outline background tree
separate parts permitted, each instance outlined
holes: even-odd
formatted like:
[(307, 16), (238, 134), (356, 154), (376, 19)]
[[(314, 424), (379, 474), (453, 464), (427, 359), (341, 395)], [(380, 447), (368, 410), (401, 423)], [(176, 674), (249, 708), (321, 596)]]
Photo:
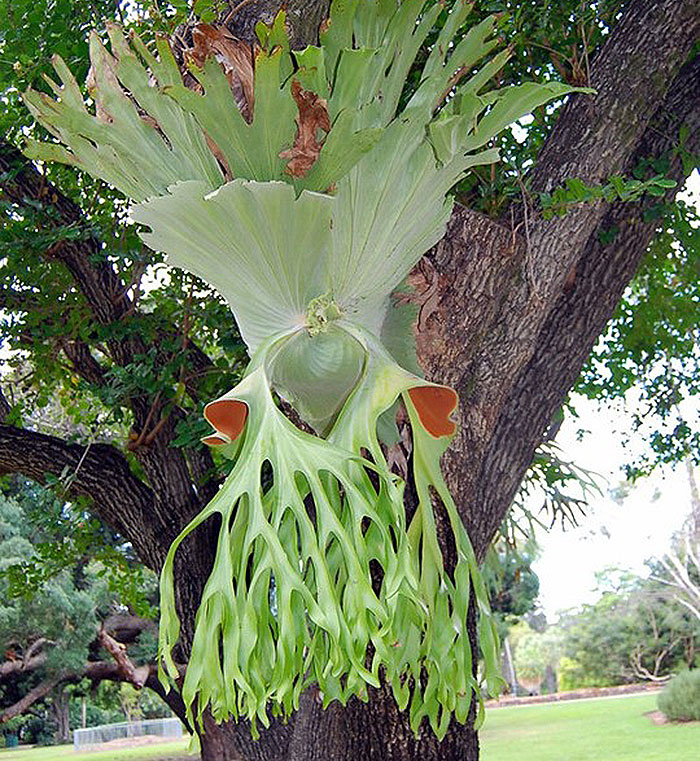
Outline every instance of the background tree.
[(700, 499), (693, 467), (688, 461), (687, 468), (691, 497), (691, 512), (684, 526), (675, 538), (674, 545), (668, 553), (658, 560), (653, 568), (655, 579), (665, 585), (672, 598), (700, 621)]
[[(123, 683), (140, 692), (145, 685), (162, 695), (155, 668), (157, 629), (153, 617), (156, 588), (154, 576), (144, 578), (143, 569), (119, 551), (107, 533), (76, 506), (62, 504), (48, 492), (14, 478), (4, 488), (15, 495), (9, 498), (0, 492), (0, 642), (4, 655), (0, 665), (0, 723), (5, 724), (27, 712), (43, 714), (45, 727), (37, 731), (31, 722), (27, 732), (30, 739), (48, 740), (47, 726), (55, 727), (54, 741), (68, 742), (70, 723), (70, 696), (79, 692), (85, 696), (103, 681)], [(144, 702), (132, 697), (135, 706)], [(130, 601), (131, 610), (122, 600)]]
[(502, 675), (508, 690), (514, 694), (518, 694), (518, 681), (519, 677), (513, 656), (510, 633), (512, 628), (520, 622), (524, 616), (534, 610), (539, 590), (539, 580), (531, 566), (535, 556), (536, 548), (533, 536), (530, 533), (528, 540), (519, 542), (508, 532), (509, 521), (501, 530), (499, 538), (495, 540), (486, 555), (483, 566), (484, 579), (488, 589), (491, 609), (495, 618), (501, 645), (502, 667)]
[(561, 655), (561, 632), (555, 627), (546, 627), (540, 631), (534, 629), (523, 621), (518, 627), (519, 631), (514, 639), (514, 660), (520, 682), (528, 692), (536, 694), (545, 694), (557, 691), (557, 681), (556, 676)]
[[(692, 170), (700, 136), (699, 59), (693, 54), (700, 24), (698, 0), (571, 3), (482, 3), (475, 16), (509, 7), (513, 12), (502, 28), (515, 48), (514, 60), (499, 76), (502, 83), (555, 75), (595, 87), (598, 95), (574, 97), (560, 109), (541, 109), (524, 131), (502, 139), (506, 162), (473, 176), (458, 192), (460, 201), (444, 240), (416, 267), (411, 279), (421, 297), (416, 332), (420, 359), (428, 377), (455, 387), (461, 396), (459, 435), (443, 464), (477, 553), (483, 556), (502, 522), (537, 447), (548, 435), (590, 352), (640, 264), (643, 268), (598, 356), (612, 374), (611, 384), (595, 383), (596, 361), (586, 378), (591, 394), (616, 394), (661, 351), (654, 326), (671, 324), (666, 337), (687, 361), (667, 363), (672, 371), (648, 385), (650, 398), (660, 403), (669, 389), (697, 390), (686, 374), (696, 345), (682, 333), (689, 313), (661, 306), (673, 291), (687, 307), (696, 291), (688, 209), (673, 203), (675, 188)], [(30, 2), (1, 3), (3, 59), (0, 81), (6, 103), (0, 171), (5, 226), (0, 234), (4, 288), (0, 291), (4, 338), (29, 369), (6, 389), (0, 433), (0, 468), (12, 472), (90, 498), (93, 511), (128, 543), (147, 566), (157, 572), (172, 539), (216, 492), (225, 469), (193, 436), (203, 401), (231, 386), (245, 356), (223, 304), (203, 284), (174, 270), (166, 275), (126, 223), (124, 203), (109, 188), (67, 168), (29, 165), (16, 148), (32, 126), (17, 94), (49, 69), (48, 55), (58, 51), (80, 78), (87, 72), (86, 30), (125, 13), (126, 6), (107, 3)], [(312, 688), (292, 721), (275, 724), (254, 743), (245, 724), (216, 726), (208, 720), (202, 746), (204, 759), (324, 759), (333, 756), (384, 760), (478, 758), (478, 741), (471, 726), (453, 726), (440, 747), (428, 730), (415, 738), (386, 689), (370, 690), (369, 702), (322, 710)], [(186, 544), (177, 571), (185, 660), (201, 589), (210, 567), (214, 536), (199, 535)], [(219, 15), (234, 34), (247, 38), (256, 19), (271, 19), (280, 2), (261, 0), (231, 10), (222, 3), (197, 2), (195, 10), (212, 20)], [(187, 9), (177, 3), (154, 11), (133, 2), (123, 22), (187, 36)], [(296, 44), (313, 39), (328, 3), (296, 0), (286, 3)], [(45, 427), (39, 411), (51, 401), (82, 423), (84, 432), (76, 436)], [(660, 455), (697, 457), (696, 438), (686, 419)]]
[(608, 686), (643, 681), (664, 682), (679, 668), (692, 668), (695, 663), (700, 628), (692, 615), (670, 601), (662, 586), (657, 582), (627, 574), (612, 573), (602, 580), (601, 589), (607, 588), (597, 602), (566, 613), (559, 620), (557, 626), (561, 640), (560, 685), (563, 689), (592, 686)]

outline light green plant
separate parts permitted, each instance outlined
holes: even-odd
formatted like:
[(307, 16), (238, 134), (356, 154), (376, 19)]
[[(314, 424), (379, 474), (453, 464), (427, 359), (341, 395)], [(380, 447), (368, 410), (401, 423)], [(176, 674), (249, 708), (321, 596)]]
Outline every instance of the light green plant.
[[(204, 410), (214, 430), (205, 440), (235, 461), (220, 492), (174, 541), (161, 574), (160, 656), (169, 676), (179, 677), (171, 652), (180, 634), (173, 584), (173, 563), (179, 546), (191, 532), (214, 515), (220, 518), (218, 549), (200, 606), (182, 694), (189, 712), (210, 708), (216, 719), (244, 717), (268, 725), (268, 707), (290, 713), (307, 685), (317, 683), (325, 703), (366, 695), (384, 677), (416, 732), (424, 716), (441, 738), (453, 717), (464, 723), (475, 693), (481, 701), (467, 629), (469, 600), (477, 605), (485, 681), (493, 689), (499, 671), (497, 638), (473, 550), (440, 470), (440, 459), (455, 433), (456, 392), (419, 377), (411, 333), (412, 311), (391, 297), (421, 256), (442, 237), (453, 205), (447, 193), (471, 166), (497, 161), (493, 140), (511, 121), (572, 89), (555, 83), (488, 89), (510, 52), (498, 52), (494, 17), (463, 32), (470, 5), (457, 0), (431, 46), (425, 42), (443, 8), (420, 0), (334, 0), (319, 46), (291, 53), (281, 13), (270, 27), (259, 24), (257, 53), (221, 36), (216, 39), (231, 52), (227, 68), (212, 56), (189, 67), (198, 87), (187, 87), (166, 41), (158, 40), (157, 55), (135, 36), (129, 42), (117, 27), (110, 27), (111, 55), (94, 34), (91, 42), (93, 115), (64, 63), (55, 61), (63, 85), (52, 84), (57, 99), (30, 90), (24, 97), (33, 114), (61, 143), (29, 143), (29, 156), (72, 163), (115, 185), (136, 202), (131, 217), (148, 228), (143, 241), (214, 286), (229, 303), (252, 358), (243, 382)], [(398, 404), (404, 404), (412, 432), (412, 475), (419, 505), (406, 526), (403, 480), (390, 471), (377, 431), (394, 429)], [(454, 567), (446, 569), (436, 530), (434, 509), (443, 505), (457, 549)], [(406, 78), (420, 49), (428, 52), (417, 89), (401, 107)], [(277, 407), (273, 391), (287, 400), (318, 435), (299, 431)]]
[(592, 203), (602, 200), (610, 203), (616, 201), (635, 202), (646, 194), (658, 197), (664, 196), (668, 189), (676, 186), (676, 181), (666, 177), (662, 174), (658, 174), (646, 180), (627, 179), (619, 175), (612, 175), (605, 184), (589, 185), (577, 178), (566, 179), (563, 186), (557, 188), (551, 193), (539, 193), (544, 218), (549, 218), (566, 214), (570, 209), (581, 203)]
[(667, 718), (673, 721), (700, 721), (700, 669), (683, 670), (675, 675), (665, 687), (658, 697), (658, 707), (665, 714)]

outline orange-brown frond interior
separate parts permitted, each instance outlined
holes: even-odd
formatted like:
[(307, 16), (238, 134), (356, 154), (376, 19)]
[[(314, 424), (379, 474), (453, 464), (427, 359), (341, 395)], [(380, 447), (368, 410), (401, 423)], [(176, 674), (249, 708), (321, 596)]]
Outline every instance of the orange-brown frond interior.
[[(248, 409), (246, 404), (240, 401), (223, 399), (209, 403), (205, 408), (204, 415), (207, 420), (218, 432), (227, 435), (231, 440), (235, 440), (241, 433), (245, 425)], [(222, 441), (210, 442), (205, 438), (206, 443), (218, 444)], [(209, 437), (210, 438), (219, 438), (214, 436)]]
[(456, 429), (456, 424), (451, 416), (457, 406), (458, 400), (457, 394), (453, 389), (443, 386), (419, 386), (410, 389), (408, 393), (424, 428), (434, 437), (438, 437), (446, 435), (453, 435)]
[(226, 444), (227, 442), (224, 438), (216, 434), (212, 434), (212, 435), (202, 438), (201, 441), (206, 444), (210, 446), (218, 446)]

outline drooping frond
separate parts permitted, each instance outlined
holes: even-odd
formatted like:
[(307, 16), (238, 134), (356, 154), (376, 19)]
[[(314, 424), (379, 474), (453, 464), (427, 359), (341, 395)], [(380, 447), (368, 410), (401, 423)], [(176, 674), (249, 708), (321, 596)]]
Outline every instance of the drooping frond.
[[(410, 309), (397, 308), (391, 297), (423, 254), (442, 237), (453, 206), (448, 192), (472, 166), (497, 161), (493, 140), (510, 122), (573, 89), (557, 83), (492, 88), (510, 53), (498, 49), (495, 17), (465, 30), (470, 4), (457, 0), (438, 33), (431, 35), (443, 5), (414, 0), (334, 0), (318, 46), (291, 52), (282, 12), (270, 26), (258, 24), (256, 48), (232, 37), (227, 30), (203, 24), (196, 28), (183, 75), (166, 40), (158, 39), (155, 54), (139, 39), (110, 26), (111, 53), (92, 35), (89, 104), (62, 60), (54, 62), (62, 84), (50, 83), (55, 97), (29, 90), (26, 104), (58, 142), (29, 142), (28, 156), (74, 164), (120, 189), (136, 203), (131, 212), (146, 243), (217, 289), (230, 305), (253, 359), (242, 382), (204, 410), (214, 430), (203, 440), (233, 460), (233, 468), (217, 496), (182, 532), (170, 548), (161, 579), (160, 659), (174, 680), (178, 675), (171, 655), (180, 633), (173, 588), (175, 555), (182, 541), (206, 521), (219, 516), (218, 552), (203, 594), (182, 695), (190, 714), (210, 708), (216, 719), (241, 716), (268, 723), (268, 706), (288, 712), (297, 708), (301, 691), (312, 682), (319, 685), (324, 702), (366, 696), (367, 687), (385, 679), (416, 732), (424, 717), (441, 738), (453, 717), (464, 723), (474, 696), (481, 702), (467, 629), (467, 610), (471, 599), (479, 610), (480, 646), (486, 682), (492, 689), (498, 673), (497, 638), (473, 550), (439, 466), (455, 432), (456, 392), (415, 375)], [(391, 472), (379, 436), (390, 439), (401, 404), (411, 425), (411, 476), (417, 498), (416, 511), (406, 526), (403, 479)], [(318, 436), (298, 431), (275, 405), (273, 391), (288, 400)], [(437, 513), (447, 517), (456, 555), (448, 565), (438, 542)], [(404, 91), (418, 57), (424, 61), (414, 93)]]

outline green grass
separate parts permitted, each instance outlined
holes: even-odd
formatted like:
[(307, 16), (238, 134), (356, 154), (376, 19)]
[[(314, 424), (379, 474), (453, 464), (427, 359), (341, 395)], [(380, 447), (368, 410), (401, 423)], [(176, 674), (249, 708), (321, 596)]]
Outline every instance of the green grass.
[(4, 749), (0, 749), (0, 761), (57, 761), (71, 758), (77, 761), (179, 761), (183, 759), (194, 761), (199, 758), (199, 753), (187, 754), (188, 739), (171, 742), (165, 742), (152, 745), (125, 749), (120, 747), (104, 751), (88, 751), (75, 753), (72, 745), (64, 745), (60, 746)]
[[(655, 725), (643, 714), (656, 709), (656, 695), (636, 696), (574, 701), (488, 710), (485, 724), (480, 733), (481, 761), (697, 761), (700, 757), (700, 723)], [(198, 754), (187, 755), (188, 740), (129, 749), (74, 753), (72, 746), (7, 749), (0, 749), (0, 761), (57, 761), (70, 758), (80, 761), (194, 761)]]
[(491, 709), (487, 713), (486, 722), (480, 733), (481, 761), (698, 761), (700, 757), (700, 723), (655, 725), (643, 713), (656, 710), (656, 695), (643, 695)]

